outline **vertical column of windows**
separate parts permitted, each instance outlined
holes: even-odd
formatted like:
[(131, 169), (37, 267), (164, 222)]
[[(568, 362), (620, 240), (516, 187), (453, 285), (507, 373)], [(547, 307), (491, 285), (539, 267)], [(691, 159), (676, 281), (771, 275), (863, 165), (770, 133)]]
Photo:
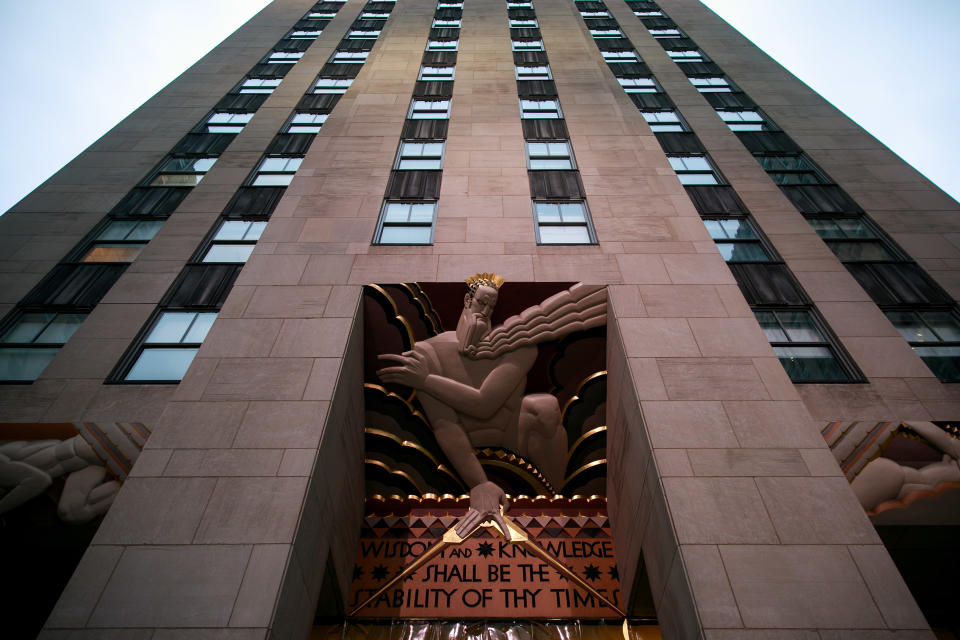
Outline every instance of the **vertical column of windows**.
[(463, 1), (440, 0), (436, 6), (420, 67), (374, 237), (373, 243), (384, 245), (432, 245), (442, 176), (443, 162), (461, 28)]
[[(243, 78), (152, 170), (17, 306), (0, 324), (0, 382), (30, 382), (36, 379), (97, 303), (157, 232), (194, 186), (198, 184), (237, 135), (330, 20), (310, 17), (319, 10), (332, 16), (342, 5), (342, 1), (320, 3), (262, 58)], [(310, 38), (293, 35), (308, 27), (315, 35)]]
[[(862, 209), (743, 91), (654, 3), (626, 1), (707, 101), (824, 241), (884, 312), (895, 327), (941, 381), (960, 381), (960, 315), (955, 301), (879, 228)], [(667, 30), (672, 34), (661, 38), (658, 34)], [(652, 9), (657, 15), (646, 15)]]
[(537, 243), (546, 245), (597, 244), (586, 199), (550, 66), (533, 3), (507, 0), (507, 10), (527, 162)]

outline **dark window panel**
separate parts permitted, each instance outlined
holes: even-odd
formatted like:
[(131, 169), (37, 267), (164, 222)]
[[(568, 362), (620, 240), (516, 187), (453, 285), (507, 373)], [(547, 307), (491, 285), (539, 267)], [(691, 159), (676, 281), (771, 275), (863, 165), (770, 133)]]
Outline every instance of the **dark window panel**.
[(418, 81), (415, 85), (413, 96), (418, 97), (444, 97), (448, 98), (452, 96), (453, 82), (447, 81)]
[(595, 40), (595, 43), (600, 51), (616, 51), (631, 50), (634, 48), (628, 39), (624, 38), (603, 38)]
[[(376, 41), (375, 39), (357, 39), (355, 40), (343, 40), (338, 44), (337, 49), (339, 51), (360, 52), (371, 51)], [(354, 64), (353, 66), (363, 66)]]
[(800, 185), (790, 186), (781, 186), (781, 190), (799, 211), (806, 214), (825, 213), (859, 212), (860, 208), (856, 204), (841, 188), (835, 185)]
[(581, 11), (607, 11), (606, 5), (602, 2), (577, 2), (576, 4), (577, 8)]
[(111, 211), (111, 216), (134, 216), (138, 215), (166, 217), (171, 214), (191, 190), (188, 189), (169, 187), (139, 187), (130, 191)]
[(272, 50), (284, 52), (305, 52), (313, 42), (312, 40), (300, 39), (286, 39), (278, 41), (274, 46)]
[(295, 24), (291, 30), (322, 30), (331, 21), (327, 20), (298, 20)]
[(744, 263), (727, 263), (747, 301), (751, 306), (760, 305), (797, 305), (808, 304), (809, 301), (794, 280), (786, 266), (782, 264)]
[(536, 19), (536, 14), (534, 10), (527, 8), (512, 8), (508, 10), (508, 19)]
[(221, 306), (229, 293), (238, 274), (243, 264), (215, 264), (213, 265), (186, 265), (161, 302), (161, 306), (186, 309), (201, 307), (208, 308)]
[(408, 170), (406, 171), (392, 171), (387, 189), (386, 198), (392, 200), (416, 199), (421, 200), (434, 200), (439, 198), (442, 171), (424, 171)]
[(513, 40), (540, 40), (542, 36), (540, 30), (537, 28), (510, 28), (510, 35)]
[(611, 62), (607, 64), (615, 76), (620, 77), (648, 77), (652, 75), (649, 69), (645, 63), (633, 62)]
[(731, 187), (727, 186), (686, 186), (685, 190), (700, 215), (714, 214), (746, 213), (747, 209)]
[(889, 263), (848, 263), (844, 265), (878, 305), (952, 304), (954, 300), (917, 265), (913, 263)]
[(429, 39), (434, 40), (459, 40), (460, 30), (457, 28), (432, 28), (429, 33)]
[(341, 97), (341, 94), (309, 94), (302, 97), (297, 105), (297, 109), (303, 111), (330, 111), (335, 107)]
[(565, 140), (569, 138), (569, 134), (564, 119), (524, 119), (521, 121), (525, 140)]
[(256, 64), (251, 70), (248, 75), (249, 77), (262, 78), (281, 78), (285, 76), (294, 65), (288, 64)]
[(629, 96), (637, 107), (643, 109), (669, 109), (674, 107), (673, 103), (667, 95), (663, 93), (630, 93)]
[(543, 65), (548, 63), (548, 59), (545, 53), (541, 51), (519, 52), (513, 52), (513, 57), (515, 65), (526, 65), (530, 66), (537, 65)]
[(97, 304), (128, 266), (127, 264), (98, 264), (66, 265), (57, 265), (23, 300), (22, 306), (34, 306), (92, 308)]
[(553, 199), (570, 200), (579, 200), (585, 197), (578, 171), (530, 171), (528, 173), (531, 195), (534, 200), (549, 200)]
[(256, 111), (263, 103), (270, 94), (230, 94), (219, 100), (214, 109), (220, 111), (227, 111), (231, 110), (242, 111)]
[(554, 81), (550, 80), (517, 80), (518, 95), (523, 98), (536, 96), (545, 97), (554, 97), (558, 95)]
[(193, 154), (209, 156), (218, 156), (225, 151), (234, 138), (236, 134), (222, 133), (191, 133), (182, 138), (170, 153), (175, 154)]
[(587, 18), (583, 21), (589, 29), (620, 29), (619, 24), (615, 19), (609, 18)]
[(685, 62), (679, 66), (687, 76), (709, 75), (710, 76), (722, 76), (724, 73), (720, 66), (712, 62)]
[(405, 122), (402, 134), (403, 139), (419, 139), (438, 140), (445, 139), (447, 135), (449, 120), (443, 119), (432, 120), (428, 119), (405, 120)]
[(265, 151), (266, 154), (275, 155), (305, 155), (316, 134), (290, 133), (282, 133), (275, 136)]
[[(428, 66), (452, 66), (456, 64), (457, 58), (457, 52), (424, 52), (422, 59), (422, 64)], [(351, 65), (354, 66), (362, 66), (360, 65)]]
[(705, 150), (700, 142), (693, 133), (671, 133), (654, 133), (665, 153), (705, 153)]
[(352, 25), (352, 28), (362, 30), (380, 30), (386, 25), (386, 20), (356, 19)]
[(359, 72), (363, 65), (359, 64), (340, 64), (326, 63), (321, 69), (319, 76), (326, 77), (349, 78), (355, 78)]
[(285, 191), (285, 187), (240, 187), (224, 210), (223, 215), (227, 217), (264, 216), (269, 216), (276, 206)]
[(731, 108), (735, 109), (742, 108), (748, 108), (746, 109), (756, 108), (756, 104), (744, 93), (738, 92), (708, 92), (700, 94), (715, 108)]
[(663, 28), (678, 28), (678, 25), (671, 19), (667, 17), (644, 17), (640, 20), (648, 29)]
[(434, 18), (445, 19), (462, 19), (462, 9), (454, 8), (442, 8), (436, 10), (434, 14)]
[(734, 132), (746, 148), (753, 153), (798, 153), (802, 151), (787, 134), (777, 131), (738, 131)]
[(691, 50), (698, 49), (697, 44), (690, 38), (662, 38), (657, 40), (665, 50)]

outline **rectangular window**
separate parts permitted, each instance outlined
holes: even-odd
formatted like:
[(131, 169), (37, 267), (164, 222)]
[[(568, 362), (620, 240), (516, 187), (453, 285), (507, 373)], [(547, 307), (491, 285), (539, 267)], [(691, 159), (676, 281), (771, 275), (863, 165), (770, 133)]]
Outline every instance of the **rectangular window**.
[(532, 100), (520, 99), (521, 118), (526, 119), (557, 119), (561, 117), (559, 101), (555, 99)]
[(539, 26), (536, 19), (508, 19), (508, 23), (510, 28), (539, 28)]
[(449, 119), (450, 100), (416, 100), (412, 100), (410, 112), (408, 116), (411, 119)]
[(410, 203), (389, 201), (384, 203), (379, 227), (376, 240), (376, 244), (417, 245), (428, 245), (432, 243), (433, 228), (436, 211), (436, 203), (431, 202), (427, 203), (421, 202)]
[(660, 89), (655, 79), (647, 77), (618, 77), (617, 80), (626, 93), (658, 93)]
[(336, 17), (336, 12), (311, 12), (307, 15), (306, 19), (310, 20), (319, 19), (331, 20)]
[(222, 222), (202, 260), (205, 263), (245, 263), (251, 254), (267, 223), (266, 221), (240, 221), (229, 220)]
[(315, 83), (313, 90), (313, 94), (344, 94), (351, 85), (354, 79), (349, 78), (342, 78), (320, 77)]
[(548, 65), (538, 65), (536, 66), (515, 66), (516, 80), (552, 80), (552, 74)]
[(324, 113), (296, 112), (285, 130), (286, 133), (307, 133), (314, 134), (319, 132), (322, 126), (329, 116), (329, 114)]
[(442, 169), (444, 142), (411, 142), (403, 141), (400, 146), (395, 164), (396, 170), (435, 170)]
[(532, 9), (533, 7), (532, 2), (526, 1), (509, 1), (506, 3), (508, 9), (525, 8)]
[(346, 37), (351, 40), (372, 39), (376, 39), (381, 35), (381, 30), (367, 30), (353, 29), (348, 32)]
[(295, 40), (315, 40), (321, 35), (322, 31), (320, 30), (296, 30), (290, 32), (287, 36), (288, 39)]
[(807, 220), (815, 230), (840, 260), (846, 262), (881, 261), (895, 261), (900, 258), (890, 249), (875, 230), (862, 219), (826, 218), (815, 218)]
[(451, 9), (462, 9), (464, 5), (463, 6), (463, 2), (456, 2), (442, 1), (437, 3), (437, 8), (440, 9), (450, 8)]
[(461, 28), (461, 19), (442, 19), (438, 18), (433, 20), (432, 27), (435, 28)]
[(779, 185), (827, 184), (831, 182), (822, 174), (816, 168), (808, 159), (800, 155), (782, 156), (754, 156), (775, 183)]
[(666, 39), (679, 38), (683, 37), (679, 29), (673, 28), (656, 28), (654, 29), (648, 29), (649, 33), (656, 39)]
[(667, 50), (666, 52), (676, 63), (695, 62), (703, 62), (705, 59), (703, 54), (698, 50)]
[(427, 42), (426, 51), (457, 51), (459, 42), (458, 40), (428, 40)]
[(281, 83), (282, 79), (276, 78), (247, 78), (241, 85), (239, 89), (239, 93), (244, 94), (271, 94), (277, 86)]
[(239, 133), (243, 128), (252, 118), (254, 114), (253, 112), (241, 113), (217, 112), (208, 118), (204, 130), (208, 133)]
[(591, 36), (595, 39), (614, 38), (620, 38), (624, 36), (619, 29), (590, 29), (589, 31)]
[(163, 221), (134, 221), (112, 220), (98, 233), (88, 249), (81, 259), (82, 262), (102, 262), (125, 263), (131, 262), (137, 257), (144, 247), (156, 234), (163, 225)]
[(574, 163), (572, 150), (568, 141), (561, 142), (526, 142), (528, 169), (533, 170), (571, 170), (576, 168)]
[(641, 114), (650, 126), (651, 131), (656, 132), (682, 132), (686, 130), (684, 125), (675, 111), (671, 110), (663, 110), (661, 111), (642, 111)]
[(422, 66), (417, 80), (426, 81), (441, 81), (454, 80), (455, 74), (455, 67), (453, 66), (436, 67), (430, 66)]
[(35, 380), (47, 366), (63, 345), (79, 327), (87, 315), (83, 313), (23, 312), (0, 336), (0, 381), (13, 382), (29, 382)]
[(610, 14), (606, 11), (596, 11), (593, 10), (589, 11), (580, 11), (580, 15), (584, 18), (609, 18)]
[(253, 179), (251, 183), (252, 186), (288, 186), (291, 182), (303, 159), (302, 157), (266, 157), (261, 162), (256, 171)]
[(703, 155), (691, 155), (685, 156), (669, 155), (668, 160), (675, 171), (681, 183), (685, 185), (712, 185), (721, 183), (709, 160)]
[(612, 62), (616, 63), (623, 62), (639, 62), (640, 58), (636, 52), (632, 50), (617, 50), (615, 51), (601, 51), (602, 57), (608, 62)]
[(836, 382), (849, 380), (850, 376), (838, 360), (831, 345), (811, 313), (805, 310), (785, 310), (767, 311), (755, 310), (754, 314), (778, 358), (793, 382)]
[(151, 182), (151, 186), (194, 186), (200, 182), (205, 174), (215, 163), (218, 158), (210, 157), (176, 158), (168, 158), (161, 166), (157, 174)]
[(511, 43), (513, 51), (543, 51), (543, 43), (539, 40), (512, 40)]
[(178, 381), (182, 379), (217, 316), (217, 312), (180, 312), (168, 311), (160, 314), (144, 341), (142, 348), (132, 367), (125, 377), (125, 381), (152, 382)]
[(763, 116), (758, 112), (754, 110), (718, 110), (717, 113), (721, 119), (725, 122), (732, 131), (759, 131), (768, 130)]
[(386, 12), (362, 12), (359, 17), (359, 19), (364, 20), (386, 20), (390, 17), (390, 13)]
[(662, 17), (663, 15), (662, 11), (656, 10), (641, 10), (632, 12), (638, 17)]
[(893, 325), (938, 378), (946, 382), (960, 381), (960, 323), (955, 313), (948, 310), (889, 310), (884, 312)]
[(729, 81), (723, 77), (692, 77), (688, 80), (702, 93), (719, 92), (731, 92), (732, 90)]
[(329, 62), (332, 64), (363, 64), (366, 60), (369, 54), (369, 51), (335, 51)]
[(751, 224), (745, 218), (729, 218), (727, 219), (705, 219), (703, 222), (722, 256), (726, 262), (769, 262), (771, 258)]
[(545, 202), (533, 202), (538, 244), (594, 244), (585, 203), (579, 202), (563, 202), (559, 203)]
[(295, 52), (273, 51), (263, 62), (266, 64), (295, 64), (304, 55), (303, 52)]

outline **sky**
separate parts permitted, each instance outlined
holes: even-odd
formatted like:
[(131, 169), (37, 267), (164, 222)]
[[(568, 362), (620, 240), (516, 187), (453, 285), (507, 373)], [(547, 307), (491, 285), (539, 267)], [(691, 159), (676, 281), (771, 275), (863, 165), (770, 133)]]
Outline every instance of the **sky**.
[[(7, 210), (268, 4), (270, 0), (166, 0), (159, 2), (132, 0), (35, 0), (31, 2), (0, 0), (0, 58), (7, 61), (0, 111), (0, 138), (5, 144), (0, 158), (0, 213)], [(960, 54), (960, 0), (738, 0), (737, 0), (704, 0), (705, 4), (956, 199), (960, 199), (960, 165), (956, 151), (960, 144), (960, 84), (956, 67)]]

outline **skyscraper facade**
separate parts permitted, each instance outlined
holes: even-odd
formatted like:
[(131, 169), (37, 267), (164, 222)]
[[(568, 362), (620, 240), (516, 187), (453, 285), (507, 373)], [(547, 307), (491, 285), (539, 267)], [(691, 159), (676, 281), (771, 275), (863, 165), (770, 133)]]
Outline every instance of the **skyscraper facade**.
[[(299, 638), (365, 634), (586, 636), (631, 634), (637, 638), (911, 638), (954, 637), (959, 623), (949, 604), (960, 522), (960, 442), (952, 422), (960, 415), (959, 205), (695, 0), (347, 0), (276, 0), (0, 219), (4, 273), (0, 288), (0, 463), (7, 563), (50, 600), (41, 637)], [(511, 498), (510, 525), (453, 530), (479, 507), (486, 485)], [(72, 540), (73, 561), (54, 553), (51, 530)]]

